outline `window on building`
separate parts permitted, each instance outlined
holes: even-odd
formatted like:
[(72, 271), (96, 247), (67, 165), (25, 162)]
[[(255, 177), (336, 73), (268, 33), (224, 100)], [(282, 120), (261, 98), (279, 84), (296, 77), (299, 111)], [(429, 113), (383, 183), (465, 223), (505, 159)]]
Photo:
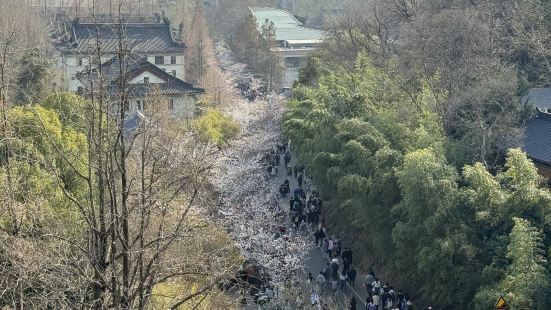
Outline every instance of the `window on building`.
[(176, 76), (176, 70), (172, 70), (171, 72), (173, 76)]
[(155, 56), (155, 63), (156, 65), (163, 64), (164, 64), (164, 56)]
[(148, 84), (149, 82), (149, 77), (144, 77), (144, 84)]
[(172, 65), (176, 64), (176, 56), (171, 56), (171, 64), (174, 64)]
[(174, 99), (170, 98), (168, 101), (168, 109), (171, 111), (175, 110), (174, 109)]

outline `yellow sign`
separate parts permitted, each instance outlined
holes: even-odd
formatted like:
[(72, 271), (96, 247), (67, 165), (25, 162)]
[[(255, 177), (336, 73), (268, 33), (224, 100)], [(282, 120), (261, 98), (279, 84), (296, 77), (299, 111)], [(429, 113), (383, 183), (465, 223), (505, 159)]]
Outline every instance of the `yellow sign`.
[(509, 309), (507, 304), (503, 297), (500, 297), (495, 307), (496, 310), (507, 310)]

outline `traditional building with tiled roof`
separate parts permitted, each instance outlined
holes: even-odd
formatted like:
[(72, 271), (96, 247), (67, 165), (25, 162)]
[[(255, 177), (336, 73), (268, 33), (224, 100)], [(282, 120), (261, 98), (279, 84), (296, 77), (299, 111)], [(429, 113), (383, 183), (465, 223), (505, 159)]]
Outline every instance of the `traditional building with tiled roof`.
[(171, 28), (169, 20), (158, 15), (147, 17), (138, 17), (127, 16), (119, 25), (118, 21), (107, 16), (97, 16), (93, 19), (84, 17), (77, 18), (70, 20), (64, 16), (59, 16), (57, 22), (56, 36), (53, 42), (59, 56), (57, 62), (59, 67), (65, 71), (70, 91), (76, 91), (83, 86), (77, 77), (78, 73), (84, 70), (88, 64), (91, 55), (95, 53), (97, 48), (96, 39), (99, 38), (102, 62), (107, 61), (117, 55), (121, 37), (132, 53), (147, 58), (150, 62), (181, 80), (185, 80), (184, 50), (186, 45), (178, 39), (179, 33)]
[(535, 107), (541, 111), (551, 113), (551, 88), (533, 88), (528, 91), (528, 93), (525, 97), (525, 100), (530, 102)]
[[(194, 87), (193, 85), (174, 76), (150, 62), (147, 57), (142, 57), (138, 55), (132, 55), (125, 58), (125, 65), (127, 78), (128, 110), (129, 115), (139, 112), (146, 114), (148, 110), (153, 110), (166, 109), (174, 116), (180, 118), (193, 118), (195, 107), (196, 96), (205, 93), (204, 89)], [(103, 73), (110, 81), (109, 92), (113, 95), (118, 94), (120, 65), (117, 57), (115, 57), (103, 64)], [(148, 99), (152, 96), (161, 96), (166, 98), (166, 103), (162, 103), (163, 107), (153, 107), (149, 106)]]
[[(181, 35), (171, 28), (170, 22), (159, 14), (150, 16), (141, 16), (133, 15), (123, 16), (120, 21), (108, 15), (97, 15), (92, 18), (83, 17), (70, 19), (63, 15), (58, 16), (56, 36), (53, 42), (58, 54), (58, 66), (65, 71), (69, 89), (76, 92), (83, 91), (90, 76), (86, 72), (90, 59), (95, 59), (99, 40), (103, 74), (110, 84), (109, 90), (112, 96), (118, 91), (119, 65), (118, 57), (121, 41), (126, 47), (125, 67), (127, 82), (128, 106), (128, 116), (139, 114), (147, 116), (147, 111), (159, 111), (159, 108), (166, 109), (175, 117), (188, 119), (193, 117), (197, 95), (204, 93), (204, 89), (196, 88), (185, 80), (184, 52), (185, 44), (177, 38)], [(163, 96), (166, 100), (162, 107), (152, 107), (153, 102), (147, 100), (153, 96)]]
[(548, 179), (551, 179), (551, 88), (534, 88), (529, 90), (524, 99), (535, 106), (537, 110), (536, 115), (527, 121), (523, 142), (523, 149), (538, 168), (541, 175)]

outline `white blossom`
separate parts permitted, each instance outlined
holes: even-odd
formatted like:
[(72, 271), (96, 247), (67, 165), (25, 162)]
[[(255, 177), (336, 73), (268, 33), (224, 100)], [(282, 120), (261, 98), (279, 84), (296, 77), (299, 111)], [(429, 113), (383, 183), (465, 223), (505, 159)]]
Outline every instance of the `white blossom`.
[[(240, 136), (232, 142), (230, 146), (223, 150), (223, 154), (219, 159), (216, 172), (212, 182), (220, 198), (219, 208), (215, 211), (216, 217), (226, 228), (246, 258), (267, 269), (276, 285), (283, 285), (291, 282), (301, 275), (301, 269), (309, 252), (312, 241), (308, 242), (307, 236), (295, 233), (290, 233), (277, 191), (278, 185), (268, 174), (263, 158), (275, 149), (281, 138), (281, 121), (284, 110), (284, 99), (273, 94), (266, 98), (249, 101), (238, 95), (231, 104), (222, 107), (223, 111), (230, 116), (240, 125), (242, 130)], [(246, 67), (233, 61), (230, 52), (221, 45), (217, 45), (217, 54), (229, 87), (233, 88), (245, 81), (250, 81), (250, 91), (256, 91), (261, 84), (245, 71)], [(287, 234), (278, 238), (274, 237), (280, 225), (287, 227)]]

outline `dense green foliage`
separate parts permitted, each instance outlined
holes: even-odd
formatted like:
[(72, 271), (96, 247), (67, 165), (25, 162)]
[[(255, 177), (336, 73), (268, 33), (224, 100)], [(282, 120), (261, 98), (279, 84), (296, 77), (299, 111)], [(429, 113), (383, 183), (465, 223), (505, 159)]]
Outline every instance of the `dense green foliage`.
[(396, 283), (415, 283), (416, 293), (439, 308), (483, 308), (494, 304), (500, 294), (510, 296), (513, 305), (529, 305), (533, 309), (544, 309), (542, 305), (550, 302), (549, 296), (541, 293), (547, 288), (549, 267), (544, 258), (549, 256), (548, 248), (551, 244), (551, 194), (544, 188), (533, 164), (520, 150), (509, 150), (503, 171), (493, 176), (483, 164), (467, 165), (460, 169), (449, 161), (455, 151), (445, 133), (443, 123), (438, 113), (439, 102), (430, 87), (421, 87), (414, 93), (404, 90), (398, 81), (387, 73), (372, 66), (364, 55), (359, 55), (353, 69), (322, 69), (317, 87), (297, 85), (284, 124), (286, 134), (296, 146), (298, 155), (329, 202), (325, 212), (332, 222), (356, 240), (355, 250), (361, 256), (368, 254), (387, 269), (395, 269)]
[[(31, 213), (21, 211), (15, 222), (4, 221), (3, 228), (7, 230), (15, 230), (30, 229), (29, 233), (38, 227), (42, 227), (57, 214), (71, 214), (70, 226), (75, 223), (76, 211), (72, 204), (63, 193), (62, 188), (75, 197), (83, 196), (83, 189), (86, 185), (82, 178), (78, 177), (77, 173), (84, 173), (86, 169), (85, 163), (87, 158), (86, 139), (84, 132), (75, 129), (73, 122), (66, 122), (60, 115), (61, 110), (57, 110), (52, 106), (53, 102), (60, 98), (65, 98), (64, 110), (84, 99), (70, 94), (54, 94), (46, 99), (43, 105), (15, 107), (9, 110), (8, 116), (12, 131), (11, 138), (9, 142), (9, 154), (2, 153), (0, 157), (0, 186), (8, 190), (5, 195), (13, 194), (13, 199), (22, 205), (33, 206), (38, 209)], [(4, 140), (1, 148), (5, 150), (3, 143), (8, 142)], [(7, 177), (9, 168), (10, 181)], [(4, 225), (13, 226), (8, 228)]]
[(224, 145), (237, 136), (240, 130), (238, 124), (230, 118), (223, 115), (220, 111), (210, 108), (201, 116), (194, 120), (192, 126), (197, 135), (205, 142), (209, 141), (219, 145)]
[(408, 96), (416, 96), (420, 89), (428, 86), (438, 99), (438, 107), (434, 110), (442, 121), (444, 131), (450, 142), (448, 160), (458, 167), (480, 161), (494, 173), (502, 167), (507, 149), (521, 145), (523, 123), (533, 112), (533, 107), (520, 100), (530, 87), (549, 87), (551, 72), (551, 35), (550, 2), (542, 0), (490, 0), (486, 1), (448, 0), (396, 1), (373, 0), (368, 3), (359, 3), (351, 8), (343, 6), (342, 13), (336, 16), (330, 26), (325, 44), (318, 55), (325, 66), (352, 68), (358, 53), (366, 52), (377, 67), (387, 70)]

